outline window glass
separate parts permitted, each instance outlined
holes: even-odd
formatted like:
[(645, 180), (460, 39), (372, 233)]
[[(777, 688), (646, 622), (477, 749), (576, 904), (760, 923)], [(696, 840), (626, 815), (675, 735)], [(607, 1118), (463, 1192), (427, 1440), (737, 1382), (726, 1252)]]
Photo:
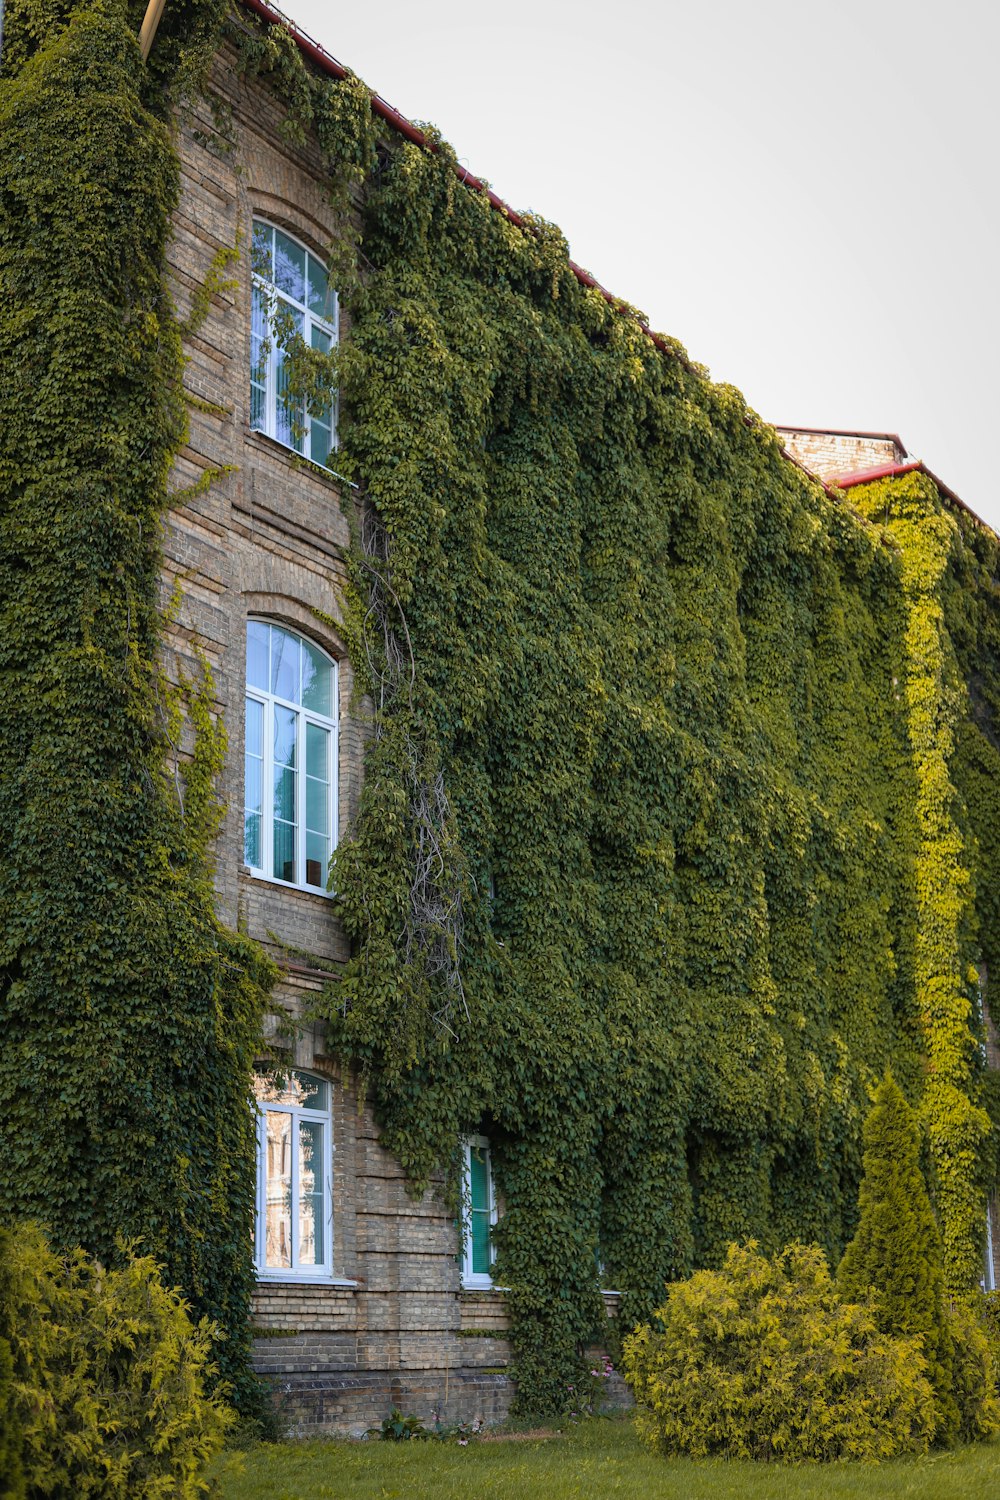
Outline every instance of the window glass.
[(497, 1219), (489, 1145), (485, 1137), (467, 1137), (463, 1144), (464, 1176), (463, 1195), (462, 1251), (461, 1260), (463, 1281), (466, 1285), (491, 1286), (493, 1258), (492, 1231)]
[(255, 274), (268, 281), (273, 281), (273, 231), (271, 226), (256, 220), (253, 225), (252, 248), (252, 268)]
[(318, 647), (282, 627), (262, 621), (247, 622), (247, 696), (245, 742), (244, 857), (253, 872), (324, 892), (335, 838), (336, 801), (336, 664)]
[(267, 690), (268, 685), (268, 644), (270, 627), (263, 622), (252, 620), (247, 624), (247, 681), (249, 686)]
[(333, 712), (332, 693), (333, 672), (329, 658), (308, 642), (302, 640), (302, 688), (301, 701), (304, 707), (329, 718)]
[(331, 1223), (331, 1090), (328, 1082), (312, 1074), (288, 1070), (255, 1073), (254, 1088), (259, 1110), (258, 1145), (258, 1203), (257, 1264), (263, 1274), (305, 1275), (332, 1268)]
[(276, 229), (275, 237), (274, 280), (277, 287), (298, 302), (305, 303), (306, 273), (306, 252), (304, 248), (281, 231)]
[(292, 1261), (291, 1237), (292, 1201), (292, 1169), (291, 1146), (293, 1120), (289, 1113), (268, 1110), (265, 1117), (266, 1143), (264, 1191), (265, 1203), (265, 1265), (270, 1268), (290, 1268)]
[(316, 258), (311, 255), (308, 258), (308, 303), (310, 310), (323, 319), (332, 320), (334, 312), (326, 271)]
[(270, 655), (271, 667), (271, 693), (292, 703), (300, 702), (300, 643), (299, 638), (276, 626), (272, 626)]
[(290, 395), (286, 350), (290, 340), (299, 337), (311, 348), (328, 353), (337, 340), (338, 302), (321, 261), (290, 235), (262, 221), (254, 221), (251, 259), (253, 279), (250, 361), (250, 423), (253, 428), (266, 433), (315, 462), (326, 466), (335, 441), (334, 405), (310, 413), (304, 401)]

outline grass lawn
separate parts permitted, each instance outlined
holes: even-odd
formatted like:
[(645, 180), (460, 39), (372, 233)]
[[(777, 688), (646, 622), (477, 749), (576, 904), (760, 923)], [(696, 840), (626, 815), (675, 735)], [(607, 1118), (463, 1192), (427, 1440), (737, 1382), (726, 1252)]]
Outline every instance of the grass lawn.
[(640, 1447), (629, 1420), (596, 1420), (547, 1438), (475, 1441), (464, 1448), (449, 1443), (319, 1442), (258, 1447), (249, 1452), (229, 1454), (215, 1467), (224, 1500), (426, 1500), (600, 1500), (606, 1496), (640, 1500), (839, 1500), (858, 1496), (866, 1500), (988, 1500), (1000, 1500), (1000, 1444), (973, 1447), (920, 1459), (897, 1460), (880, 1466), (840, 1465), (787, 1466), (715, 1461), (660, 1460)]

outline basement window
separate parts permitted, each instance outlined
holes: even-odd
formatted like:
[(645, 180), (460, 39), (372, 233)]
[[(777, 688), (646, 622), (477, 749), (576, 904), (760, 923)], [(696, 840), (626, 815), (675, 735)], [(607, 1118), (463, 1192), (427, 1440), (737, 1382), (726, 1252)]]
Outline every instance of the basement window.
[(286, 232), (262, 220), (254, 220), (252, 247), (252, 312), (250, 378), (250, 426), (325, 468), (329, 466), (329, 455), (336, 446), (336, 397), (326, 406), (310, 411), (304, 399), (289, 394), (287, 350), (291, 340), (301, 339), (307, 348), (325, 354), (338, 342), (338, 301), (336, 292), (329, 286), (326, 270), (321, 260)]

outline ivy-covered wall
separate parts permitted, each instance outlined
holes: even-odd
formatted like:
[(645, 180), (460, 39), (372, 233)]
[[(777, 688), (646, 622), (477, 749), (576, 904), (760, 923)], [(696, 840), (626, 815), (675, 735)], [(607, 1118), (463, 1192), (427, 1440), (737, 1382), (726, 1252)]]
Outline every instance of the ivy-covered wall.
[[(288, 101), (287, 131), (316, 133), (339, 207), (356, 204), (356, 236), (330, 248), (353, 331), (326, 371), (311, 358), (296, 373), (306, 396), (335, 373), (343, 395), (340, 468), (362, 486), (366, 507), (348, 602), (352, 660), (377, 705), (360, 817), (336, 855), (337, 907), (355, 954), (322, 1002), (333, 1044), (359, 1068), (390, 1146), (419, 1186), (470, 1130), (488, 1133), (504, 1201), (496, 1279), (509, 1289), (521, 1406), (557, 1409), (600, 1316), (599, 1279), (620, 1289), (627, 1327), (659, 1303), (664, 1280), (720, 1259), (730, 1238), (816, 1239), (836, 1256), (854, 1227), (863, 1114), (887, 1063), (921, 1107), (953, 1284), (975, 1280), (991, 1149), (978, 1052), (977, 975), (994, 965), (999, 844), (996, 538), (947, 506), (921, 475), (831, 498), (798, 471), (734, 389), (712, 385), (678, 346), (656, 347), (631, 314), (578, 283), (557, 229), (537, 219), (518, 228), (459, 180), (452, 151), (379, 138), (363, 86), (308, 72), (290, 39), (239, 14), (228, 28), (244, 67)], [(168, 459), (181, 439), (178, 330), (163, 289), (163, 248), (177, 188), (168, 110), (212, 47), (222, 12), (176, 0), (145, 71), (133, 43), (139, 17), (109, 0), (75, 11), (13, 0), (0, 109), (0, 358), (26, 378), (0, 385), (0, 553), (3, 668), (0, 816), (8, 857), (0, 877), (5, 1042), (0, 1095), (9, 1142), (0, 1165), (6, 1202), (107, 1253), (119, 1227), (157, 1250), (172, 1277), (230, 1326), (232, 1367), (241, 1360), (252, 1170), (246, 1082), (265, 967), (210, 911), (211, 776), (223, 748), (196, 685), (187, 695), (203, 734), (178, 796), (170, 788), (162, 715), (177, 711), (156, 667), (157, 539)]]
[[(141, 63), (135, 37), (139, 17), (115, 0), (75, 8), (16, 0), (7, 4), (0, 90), (0, 788), (0, 1192), (6, 1222), (37, 1217), (64, 1246), (78, 1243), (112, 1261), (120, 1237), (137, 1242), (219, 1327), (218, 1362), (245, 1396), (255, 1142), (248, 1086), (269, 962), (214, 916), (210, 855), (216, 824), (213, 784), (226, 744), (210, 713), (211, 680), (170, 688), (158, 667), (159, 540), (169, 462), (183, 435), (180, 335), (164, 282), (164, 252), (177, 193), (177, 167), (168, 120), (170, 97)], [(164, 31), (158, 65), (174, 79), (194, 68), (201, 21), (195, 5), (181, 27)], [(170, 763), (183, 717), (194, 732), (193, 755)]]

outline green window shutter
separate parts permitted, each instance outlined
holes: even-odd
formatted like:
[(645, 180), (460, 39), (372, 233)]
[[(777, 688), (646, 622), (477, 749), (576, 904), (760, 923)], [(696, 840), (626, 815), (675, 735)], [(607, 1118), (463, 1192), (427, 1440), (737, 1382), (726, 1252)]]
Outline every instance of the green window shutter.
[(473, 1147), (470, 1152), (471, 1243), (471, 1267), (474, 1274), (489, 1275), (491, 1262), (490, 1247), (490, 1188), (487, 1158), (481, 1150)]

